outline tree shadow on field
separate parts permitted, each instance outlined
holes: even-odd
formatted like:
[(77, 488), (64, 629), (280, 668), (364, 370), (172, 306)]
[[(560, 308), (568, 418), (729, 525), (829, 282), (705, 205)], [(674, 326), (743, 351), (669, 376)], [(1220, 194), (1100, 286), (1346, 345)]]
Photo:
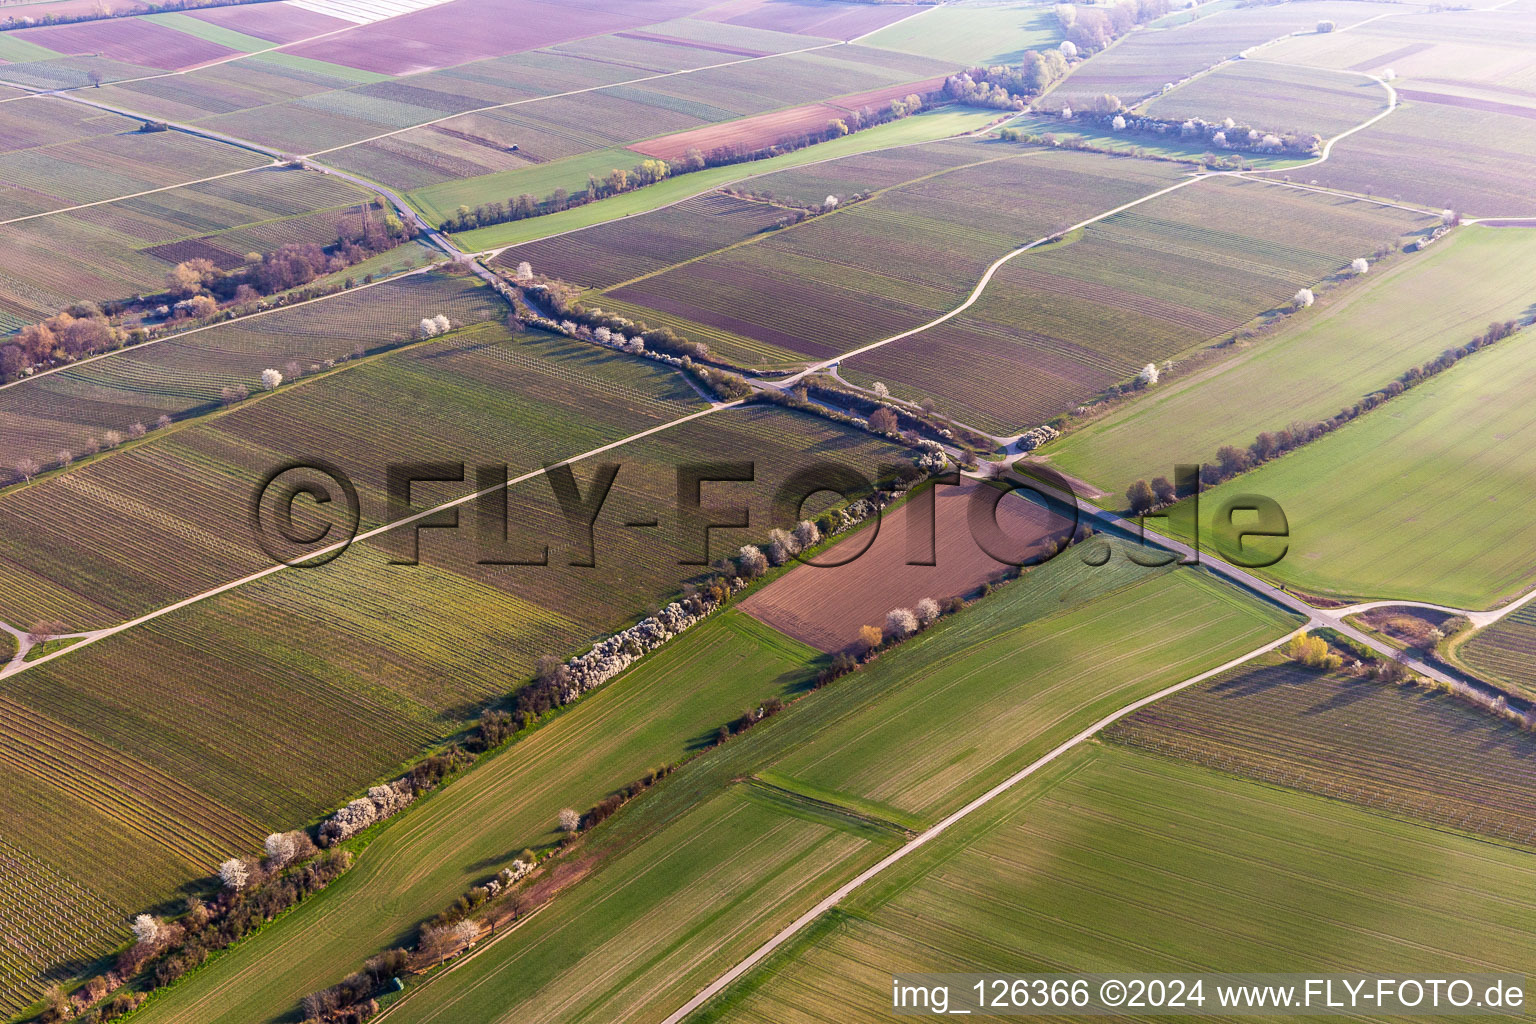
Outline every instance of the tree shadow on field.
[(1217, 683), (1210, 688), (1211, 693), (1226, 699), (1237, 699), (1262, 693), (1279, 687), (1304, 685), (1313, 679), (1309, 676), (1301, 676), (1289, 664), (1258, 667)]
[(1334, 680), (1335, 690), (1331, 696), (1303, 710), (1301, 714), (1305, 716), (1321, 715), (1340, 710), (1360, 701), (1370, 699), (1378, 693), (1382, 684), (1371, 680), (1361, 679)]

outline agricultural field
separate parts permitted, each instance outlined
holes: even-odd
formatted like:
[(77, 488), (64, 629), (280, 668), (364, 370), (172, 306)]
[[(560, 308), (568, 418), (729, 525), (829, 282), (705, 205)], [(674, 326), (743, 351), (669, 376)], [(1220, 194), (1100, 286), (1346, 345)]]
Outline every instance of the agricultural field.
[(1159, 118), (1200, 118), (1217, 123), (1227, 118), (1263, 131), (1313, 133), (1330, 138), (1365, 121), (1388, 108), (1388, 94), (1381, 84), (1362, 75), (1280, 65), (1262, 59), (1237, 62), (1196, 78), (1149, 102), (1145, 112)]
[(223, 388), (234, 386), (259, 391), (262, 370), (277, 368), (290, 384), (300, 376), (327, 371), (331, 364), (413, 341), (421, 318), (442, 313), (458, 324), (485, 322), (498, 316), (497, 300), (476, 280), (430, 274), (405, 277), (339, 294), (311, 303), (189, 331), (145, 346), (113, 354), (0, 389), (0, 443), (9, 452), (48, 465), (61, 449), (78, 455), (107, 430), (128, 434), (134, 423), (150, 427), (163, 415), (175, 419), (219, 409)]
[[(604, 176), (615, 167), (630, 169), (645, 157), (625, 147), (706, 125), (719, 126), (719, 141), (704, 141), (711, 147), (731, 141), (732, 122), (747, 116), (829, 102), (884, 105), (892, 88), (904, 96), (954, 69), (943, 62), (857, 46), (840, 46), (833, 55), (820, 52), (792, 53), (759, 59), (736, 57), (690, 73), (665, 76), (624, 76), (644, 80), (575, 96), (555, 97), (443, 121), (436, 134), (448, 129), (503, 153), (516, 144), (525, 166), (477, 176), (454, 178), (448, 169), (439, 170), (439, 182), (411, 188), (407, 199), (429, 216), (439, 220), (462, 204), (473, 205), (529, 192), (542, 198), (560, 186), (573, 193), (586, 188), (588, 174)], [(374, 144), (332, 155), (341, 167), (354, 158), (370, 161), (387, 173), (387, 162)], [(401, 134), (400, 144), (436, 148), (437, 142), (421, 129)], [(813, 123), (820, 129), (838, 113), (828, 112)], [(424, 157), (408, 173), (422, 176)], [(798, 122), (791, 134), (798, 134), (809, 126)], [(383, 184), (403, 184), (381, 176)], [(686, 140), (683, 149), (701, 144)]]
[[(1465, 227), (1423, 252), (1401, 254), (1342, 287), (1320, 292), (1316, 306), (1277, 326), (1274, 333), (1241, 343), (1224, 363), (1166, 377), (1156, 389), (1082, 427), (1043, 450), (1053, 467), (1119, 497), (1135, 479), (1169, 474), (1176, 463), (1212, 462), (1221, 445), (1248, 446), (1260, 432), (1283, 429), (1295, 421), (1320, 422), (1388, 384), (1403, 372), (1483, 333), (1488, 324), (1525, 316), (1532, 298), (1523, 289), (1524, 269), (1536, 255), (1536, 232)], [(1443, 297), (1429, 305), (1415, 300), (1425, 294)]]
[(186, 16), (203, 22), (213, 27), (261, 39), (273, 44), (283, 44), (347, 29), (352, 23), (346, 20), (286, 3), (271, 5), (253, 4), (211, 8), (187, 12)]
[[(1066, 104), (1081, 106), (1106, 93), (1117, 96), (1127, 105), (1133, 105), (1219, 63), (1239, 56), (1250, 48), (1300, 31), (1313, 32), (1318, 20), (1332, 20), (1342, 28), (1378, 14), (1402, 12), (1393, 4), (1308, 0), (1304, 2), (1226, 10), (1175, 27), (1135, 31), (1076, 67), (1072, 73), (1046, 96), (1041, 108), (1055, 110)], [(1266, 49), (1258, 55), (1269, 57)]]
[(162, 1022), (264, 1020), (335, 979), (338, 968), (360, 953), (379, 949), (527, 848), (555, 842), (554, 821), (560, 807), (591, 805), (612, 789), (659, 765), (687, 758), (699, 737), (739, 714), (745, 704), (776, 695), (788, 700), (806, 683), (814, 653), (729, 610), (692, 631), (502, 753), (415, 810), (408, 821), (384, 831), (360, 859), (355, 869), (317, 902), (305, 906), (154, 1006), (145, 1019)]
[[(863, 834), (918, 828), (1094, 718), (1108, 692), (1152, 690), (1159, 684), (1128, 669), (1127, 653), (1150, 641), (1179, 661), (1209, 665), (1253, 638), (1281, 632), (1280, 620), (1248, 602), (1229, 604), (1198, 579), (1116, 563), (1113, 568), (1089, 569), (1067, 557), (989, 596), (971, 612), (940, 625), (725, 746), (712, 750), (613, 821), (610, 832), (593, 837), (592, 858), (614, 857), (533, 919), (528, 926), (404, 1000), (398, 1011), (411, 1021), (488, 1020), (512, 1010), (532, 1019), (658, 1019), (708, 979), (759, 943), (769, 911), (782, 924), (810, 902), (797, 885), (766, 906), (759, 886), (730, 890), (742, 909), (730, 927), (709, 927), (720, 906), (695, 904), (692, 885), (676, 886), (677, 867), (645, 873), (640, 864), (681, 864), (664, 851), (691, 850), (684, 882), (732, 873), (746, 848), (689, 842), (700, 830), (700, 809), (718, 809), (740, 799), (780, 807), (821, 823), (840, 817)], [(908, 747), (871, 756), (861, 734), (873, 722), (884, 722), (881, 740), (911, 733), (911, 716), (938, 713), (938, 746), (920, 758), (926, 767), (958, 758), (970, 764), (971, 772), (945, 772), (895, 804), (869, 795), (908, 782), (924, 769), (905, 759)], [(1070, 637), (1084, 617), (1096, 614), (1116, 623), (1101, 651), (1078, 659), (1080, 672), (1058, 677), (1050, 666), (1037, 670), (1026, 654), (1049, 636)], [(966, 739), (950, 729), (945, 696), (954, 686), (983, 687), (987, 698), (970, 724), (989, 721), (992, 709), (1022, 703), (1011, 723)], [(1130, 627), (1124, 608), (1155, 606), (1195, 632), (1177, 626), (1155, 640)], [(847, 768), (856, 747), (865, 754), (849, 784), (828, 780), (831, 759)], [(851, 856), (839, 872), (816, 883), (822, 893), (869, 861)], [(1222, 632), (1221, 624), (1241, 623), (1253, 633), (1207, 645)], [(601, 967), (625, 954), (636, 959), (636, 971), (609, 973)], [(1189, 670), (1189, 664), (1168, 664), (1169, 675)], [(1209, 631), (1194, 623), (1199, 615), (1210, 617)], [(612, 909), (599, 925), (599, 907)], [(697, 973), (699, 960), (714, 970)]]
[[(311, 1024), (661, 1021), (868, 867), (880, 872), (687, 1021), (883, 1021), (891, 970), (1518, 971), (1532, 956), (1533, 738), (1441, 689), (1310, 670), (1273, 652), (1306, 623), (1358, 622), (1361, 644), (1430, 678), (1460, 670), (1509, 689), (1510, 722), (1527, 712), (1536, 603), (1479, 616), (1533, 590), (1536, 360), (1532, 360), (1536, 42), (1529, 0), (1452, 11), (1430, 0), (1207, 0), (1135, 26), (1035, 96), (1031, 54), (1094, 36), (1089, 9), (1007, 0), (288, 0), (167, 9), (128, 0), (0, 0), (0, 790), (0, 1020), (118, 1019), (98, 988), (155, 994), (132, 1014), (150, 1024)], [(1236, 494), (1273, 497), (1289, 516), (1285, 559), (1251, 576), (1194, 565), (1143, 566), (1128, 523), (1076, 540), (1064, 509), (1028, 492), (983, 502), (1037, 458), (1108, 506), (1148, 504), (1131, 483), (1326, 419), (1337, 430), (1204, 491), (1201, 528)], [(351, 867), (287, 913), (266, 913), (318, 875), (269, 851), (373, 787), (442, 752), (491, 749), (390, 821), (345, 842)], [(700, 343), (743, 379), (650, 351), (638, 356), (553, 331), (508, 278), (525, 261), (583, 305)], [(796, 565), (768, 535), (868, 495), (849, 475), (900, 499)], [(1191, 117), (1329, 137), (1317, 157), (1225, 151), (1176, 127)], [(738, 573), (756, 582), (676, 638), (650, 617)], [(155, 307), (239, 285), (240, 316), (212, 324)], [(810, 145), (831, 123), (915, 94), (921, 112)], [(661, 180), (587, 203), (593, 181), (656, 159), (676, 163)], [(350, 242), (379, 222), (422, 229), (387, 252)], [(547, 213), (446, 235), (433, 226), (495, 220), (530, 194)], [(531, 849), (539, 866), (513, 893), (481, 887)], [(973, 107), (946, 102), (946, 79), (980, 64)], [(290, 244), (328, 250), (308, 271), (263, 258)], [(228, 857), (286, 879), (243, 890)], [(921, 416), (923, 436), (893, 429), (880, 403)], [(1369, 598), (1395, 605), (1337, 619), (1331, 609)], [(243, 278), (193, 282), (192, 258)], [(787, 512), (786, 484), (826, 486)], [(422, 924), (453, 928), (451, 963)], [(718, 165), (674, 174), (694, 149)], [(749, 543), (784, 563), (758, 572)]]
[(1021, 63), (1026, 52), (1050, 48), (1060, 43), (1062, 32), (1053, 7), (1030, 3), (1005, 3), (1001, 4), (964, 4), (930, 8), (918, 15), (875, 32), (863, 41), (868, 45), (952, 61), (963, 67)]
[(862, 625), (882, 626), (886, 613), (894, 607), (911, 607), (923, 598), (968, 597), (1016, 563), (1046, 557), (1045, 544), (1061, 543), (1073, 534), (1074, 523), (1064, 510), (1050, 508), (1021, 491), (1006, 497), (996, 505), (1000, 535), (983, 535), (984, 546), (969, 521), (970, 509), (984, 483), (969, 480), (960, 486), (934, 485), (933, 494), (918, 494), (871, 526), (832, 547), (741, 602), (742, 610), (792, 637), (822, 651), (833, 652), (854, 646)]
[(179, 71), (231, 57), (243, 51), (143, 18), (131, 18), (19, 30), (16, 37), (65, 55), (86, 56), (104, 56), (124, 63), (168, 71)]
[(1282, 41), (1262, 52), (1265, 59), (1380, 75), (1392, 70), (1397, 84), (1484, 96), (1491, 99), (1530, 105), (1536, 101), (1536, 63), (1531, 50), (1536, 34), (1528, 18), (1508, 7), (1501, 11), (1417, 13), (1372, 21), (1342, 34), (1308, 34)]
[[(463, 333), (252, 400), (212, 419), (160, 434), (77, 468), (16, 489), (0, 501), (0, 517), (15, 525), (6, 529), (4, 606), (0, 619), (28, 624), (44, 617), (99, 627), (265, 568), (271, 561), (250, 537), (249, 501), (266, 472), (291, 460), (322, 456), (350, 475), (360, 489), (364, 528), (386, 520), (384, 485), (387, 464), (402, 461), (505, 460), (516, 475), (702, 408), (702, 399), (672, 368), (541, 334), (514, 336), (492, 321), (488, 296), (481, 292), (422, 309), (416, 319), (444, 312), (471, 319)], [(101, 538), (88, 562), (61, 559), (62, 552), (86, 533)]]
[[(1220, 176), (1165, 194), (1020, 256), (1001, 268), (975, 306), (954, 320), (843, 362), (841, 376), (865, 387), (878, 380), (908, 400), (930, 399), (961, 422), (1003, 435), (1032, 427), (1131, 377), (1148, 361), (1163, 363), (1253, 321), (1272, 322), (1297, 290), (1337, 276), (1352, 260), (1429, 229), (1432, 218), (1364, 202)], [(1114, 167), (1114, 158), (1093, 157)]]
[(1536, 427), (1525, 389), (1536, 385), (1531, 359), (1532, 335), (1526, 330), (1470, 357), (1316, 442), (1209, 491), (1200, 499), (1206, 523), (1230, 493), (1258, 493), (1276, 500), (1287, 513), (1290, 533), (1286, 558), (1262, 572), (1307, 594), (1380, 598), (1405, 598), (1470, 609), (1494, 607), (1532, 586), (1528, 553), (1536, 539), (1524, 510), (1535, 475), (1530, 440)]
[(306, 906), (155, 1006), (145, 1019), (158, 1022), (262, 1020), (336, 978), (336, 969), (363, 950), (380, 949), (528, 847), (541, 847), (557, 839), (553, 819), (564, 806), (591, 806), (613, 788), (659, 765), (689, 757), (699, 738), (741, 713), (743, 706), (777, 695), (788, 701), (806, 685), (814, 653), (729, 610), (699, 626), (516, 744), (412, 813), (408, 822), (385, 830), (359, 860), (355, 870), (317, 903)]
[(746, 240), (775, 226), (792, 212), (770, 203), (753, 202), (721, 193), (711, 193), (678, 203), (641, 218), (601, 226), (585, 231), (504, 249), (494, 261), (497, 266), (513, 269), (521, 262), (528, 261), (536, 273), (593, 288), (608, 288)]
[[(0, 155), (0, 179), (5, 182), (4, 194), (0, 196), (0, 218), (9, 223), (33, 214), (120, 197), (269, 164), (269, 157), (177, 132), (141, 133), (135, 120), (97, 112), (95, 123), (85, 127), (94, 137), (26, 148), (13, 148)], [(54, 109), (17, 103), (27, 117), (46, 126)]]
[(1479, 630), (1457, 648), (1457, 658), (1469, 668), (1524, 695), (1536, 697), (1536, 672), (1533, 668), (1532, 651), (1536, 649), (1536, 608), (1527, 604), (1494, 624)]
[[(925, 175), (791, 228), (605, 293), (596, 301), (629, 317), (667, 325), (747, 365), (789, 362), (796, 356), (822, 359), (924, 324), (958, 305), (990, 263), (1014, 247), (1063, 229), (1092, 212), (1136, 199), (1175, 181), (1174, 165), (1134, 163), (1096, 155), (1030, 149), (979, 140), (936, 144), (922, 154), (931, 161)], [(757, 179), (752, 188), (772, 190), (772, 179)], [(1020, 205), (1015, 196), (1026, 188), (1034, 201)], [(768, 292), (758, 282), (771, 273), (775, 286)], [(862, 181), (868, 173), (860, 167), (853, 172)]]
[(1322, 672), (1270, 657), (1140, 709), (1106, 730), (1106, 739), (1227, 773), (1318, 794), (1442, 826), (1530, 846), (1536, 843), (1536, 810), (1529, 801), (1536, 741), (1530, 734), (1444, 692)]
[(877, 35), (886, 26), (924, 11), (921, 5), (894, 3), (874, 5), (856, 2), (819, 2), (815, 0), (728, 0), (707, 8), (703, 13), (703, 19), (733, 26), (785, 32), (847, 41), (869, 35), (868, 45), (897, 49), (880, 40)]
[[(668, 599), (697, 569), (677, 565), (693, 545), (676, 539), (663, 544), (620, 525), (675, 502), (676, 471), (708, 443), (712, 458), (761, 458), (773, 469), (749, 490), (754, 523), (766, 520), (767, 498), (784, 474), (814, 459), (831, 457), (869, 473), (897, 457), (893, 450), (815, 419), (758, 406), (679, 427), (612, 453), (622, 468), (595, 538), (594, 561), (621, 570), (597, 572), (565, 564), (584, 553), (550, 530), (558, 512), (543, 480), (531, 480), (513, 492), (510, 551), (468, 541), (453, 548), (424, 537), (421, 566), (404, 568), (386, 563), (407, 553), (399, 540), (366, 543), (322, 569), (280, 572), (5, 680), (0, 695), (197, 788), (208, 802), (268, 827), (312, 818), (423, 747), (450, 734), (473, 709), (525, 680), (539, 654), (577, 649), (622, 625), (648, 604)], [(691, 703), (689, 711), (710, 719), (664, 733), (683, 746), (740, 712), (740, 690)], [(222, 742), (232, 727), (257, 746), (282, 746), (284, 759), (255, 765)], [(546, 540), (552, 549), (550, 567), (484, 567), (474, 563), (484, 557), (535, 557), (529, 549)], [(435, 457), (506, 457), (482, 440), (443, 441)], [(472, 370), (488, 391), (517, 378), (494, 375), (492, 358), (481, 358)], [(804, 648), (783, 640), (781, 664), (767, 679), (794, 669)], [(642, 746), (623, 752), (643, 766), (661, 754)], [(747, 640), (769, 635), (749, 620), (738, 625)], [(590, 361), (581, 377), (600, 384), (602, 367)], [(595, 797), (633, 774), (597, 781)], [(804, 677), (794, 675), (767, 686), (767, 695)], [(462, 624), (484, 622), (471, 643)], [(479, 859), (458, 861), (458, 871), (475, 872)], [(412, 905), (415, 918), (432, 912), (432, 905)], [(566, 436), (595, 428), (566, 423)], [(546, 807), (537, 818), (540, 831), (549, 827)], [(539, 837), (532, 831), (509, 854)], [(164, 540), (159, 559), (174, 559)], [(734, 550), (716, 530), (715, 544)], [(768, 667), (759, 644), (752, 656)], [(510, 779), (526, 792), (527, 776)]]
[(534, 917), (513, 937), (401, 1005), (397, 1015), (408, 1022), (493, 1021), (517, 1005), (519, 1019), (538, 1022), (656, 1020), (810, 907), (822, 895), (895, 848), (898, 834), (810, 804), (764, 796), (752, 785), (729, 788), (678, 819), (672, 826), (605, 865), (602, 873), (562, 898), (557, 906)]
[(1514, 108), (1509, 112), (1437, 93), (1417, 91), (1387, 118), (1352, 137), (1346, 147), (1338, 148), (1327, 164), (1307, 173), (1325, 187), (1454, 210), (1469, 218), (1536, 217), (1536, 202), (1526, 184), (1526, 172), (1536, 151), (1531, 128), (1536, 108)]
[[(883, 658), (867, 671), (884, 679), (890, 695), (882, 702), (859, 709), (774, 763), (774, 771), (814, 790), (837, 792), (931, 822), (957, 809), (1085, 725), (1122, 706), (1284, 635), (1298, 622), (1286, 612), (1226, 590), (1199, 569), (1147, 570), (1131, 564), (1118, 547), (1109, 566), (1085, 567), (1072, 549), (1002, 590), (1026, 592), (998, 602), (983, 601), (974, 616), (958, 615), (947, 631), (922, 634), (902, 648), (903, 659)], [(1012, 621), (1000, 617), (1010, 603), (1017, 613)]]
[(784, 170), (828, 163), (854, 155), (883, 151), (898, 152), (907, 148), (980, 130), (998, 119), (995, 111), (950, 105), (814, 146), (747, 164), (721, 166), (664, 180), (660, 183), (558, 213), (462, 232), (452, 237), (468, 250), (486, 251), (596, 226), (617, 219), (651, 212), (724, 186), (738, 185), (750, 189), (757, 178)]
[(1529, 854), (1379, 815), (1320, 797), (1277, 789), (1118, 747), (1095, 744), (1079, 748), (855, 893), (843, 906), (821, 919), (689, 1021), (880, 1021), (889, 1019), (893, 972), (1252, 971), (1372, 972), (1387, 962), (1406, 972), (1515, 971), (1533, 955), (1530, 933), (1521, 923), (1534, 876)]
[(830, 122), (847, 118), (854, 113), (882, 110), (910, 95), (926, 95), (943, 87), (944, 80), (941, 76), (917, 82), (911, 82), (865, 92), (827, 102), (792, 108), (682, 132), (631, 145), (629, 149), (642, 154), (674, 162), (681, 161), (692, 149), (704, 154), (736, 147), (749, 151), (764, 149), (777, 143), (823, 132)]
[(227, 173), (214, 179), (44, 215), (31, 215), (0, 227), (0, 322), (12, 330), (28, 322), (46, 318), (81, 300), (105, 302), (156, 292), (164, 286), (165, 275), (179, 261), (198, 255), (226, 268), (241, 265), (250, 251), (265, 253), (291, 242), (334, 243), (341, 222), (375, 200), (374, 194), (348, 182), (307, 171), (259, 168), (243, 173)]
[(619, 11), (594, 0), (512, 0), (456, 0), (358, 27), (342, 35), (295, 45), (288, 51), (296, 56), (349, 66), (384, 75), (401, 76), (517, 53), (579, 38), (644, 25), (698, 11), (707, 5), (706, 0), (657, 0)]

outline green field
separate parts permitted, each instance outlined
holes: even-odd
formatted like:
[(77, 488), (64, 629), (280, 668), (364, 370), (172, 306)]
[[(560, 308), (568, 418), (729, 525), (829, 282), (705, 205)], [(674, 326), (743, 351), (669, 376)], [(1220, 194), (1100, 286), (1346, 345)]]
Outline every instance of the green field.
[[(769, 159), (706, 169), (559, 213), (479, 229), (453, 236), (456, 243), (469, 251), (486, 251), (566, 232), (649, 211), (725, 186), (781, 170), (878, 150), (939, 140), (977, 130), (998, 118), (998, 111), (945, 107)], [(416, 203), (419, 197), (410, 198), (429, 219), (435, 212)]]
[(597, 1024), (658, 1020), (809, 907), (824, 894), (895, 847), (894, 837), (827, 815), (813, 815), (795, 806), (784, 808), (759, 798), (751, 786), (730, 788), (677, 819), (672, 826), (613, 862), (499, 943), (401, 1004), (393, 1016), (402, 1022), (587, 1021)]
[(1536, 810), (1527, 798), (1536, 775), (1536, 737), (1441, 690), (1391, 684), (1342, 672), (1325, 674), (1273, 655), (1145, 707), (1112, 725), (1105, 734), (1114, 741), (1266, 783), (1312, 792), (1448, 828), (1528, 845), (1536, 841)]
[[(719, 904), (698, 904), (686, 888), (763, 854), (749, 845), (694, 843), (707, 821), (746, 793), (812, 817), (850, 816), (868, 829), (929, 824), (1111, 709), (1276, 636), (1286, 628), (1281, 615), (1219, 591), (1205, 579), (1176, 571), (1136, 569), (1119, 556), (1108, 568), (1087, 568), (1069, 554), (1028, 576), (689, 766), (593, 837), (593, 858), (619, 847), (626, 852), (462, 968), (426, 984), (395, 1011), (409, 1021), (578, 1020), (657, 1020), (771, 933), (769, 922), (785, 922), (812, 900), (796, 886), (767, 903), (756, 886), (741, 890), (742, 914), (728, 930), (715, 926)], [(866, 852), (851, 855), (817, 884), (823, 894), (867, 862)], [(653, 885), (642, 868), (646, 863), (669, 865)], [(681, 847), (694, 852), (686, 872), (670, 854)], [(932, 742), (914, 756), (919, 719)]]
[(773, 1022), (888, 1021), (894, 972), (1377, 972), (1496, 971), (1519, 972), (1536, 951), (1527, 926), (1536, 871), (1529, 854), (1376, 815), (1342, 803), (1265, 786), (1119, 748), (1091, 745), (1074, 752), (856, 892), (842, 907), (820, 920), (689, 1021)]
[(1060, 42), (1062, 31), (1052, 7), (1031, 3), (1008, 3), (999, 5), (964, 5), (939, 7), (880, 30), (862, 40), (865, 44), (953, 61), (964, 66), (990, 66), (1000, 64), (1018, 64), (1026, 51), (1051, 48)]
[(1536, 526), (1525, 513), (1536, 477), (1536, 408), (1529, 399), (1536, 385), (1532, 335), (1525, 331), (1481, 352), (1318, 441), (1207, 492), (1201, 499), (1204, 527), (1229, 495), (1257, 493), (1274, 499), (1285, 509), (1290, 525), (1289, 554), (1265, 574), (1307, 593), (1344, 597), (1405, 598), (1467, 608), (1487, 608), (1505, 601), (1532, 585), (1529, 552), (1536, 543)]
[[(1001, 615), (1007, 602), (999, 601), (955, 622), (947, 632), (917, 639), (902, 660), (875, 668), (889, 673), (889, 697), (845, 716), (838, 725), (774, 763), (776, 771), (814, 786), (850, 793), (934, 822), (1034, 759), (1076, 729), (1128, 703), (1275, 638), (1290, 624), (1284, 615), (1260, 607), (1201, 574), (1186, 571), (1154, 576), (1058, 613), (1041, 623), (1011, 627)], [(1078, 567), (1084, 573), (1109, 572)]]
[[(1297, 315), (1273, 333), (1243, 344), (1225, 361), (1166, 378), (1162, 384), (1045, 449), (1053, 466), (1119, 497), (1133, 480), (1171, 474), (1174, 464), (1213, 461), (1218, 448), (1228, 443), (1244, 449), (1260, 432), (1281, 429), (1293, 423), (1322, 421), (1396, 378), (1399, 374), (1481, 334), (1490, 321), (1502, 321), (1525, 313), (1531, 301), (1523, 268), (1536, 256), (1536, 232), (1467, 228), (1421, 253), (1406, 254), (1342, 289), (1323, 291), (1314, 307)], [(1417, 300), (1430, 295), (1440, 297), (1431, 303)]]

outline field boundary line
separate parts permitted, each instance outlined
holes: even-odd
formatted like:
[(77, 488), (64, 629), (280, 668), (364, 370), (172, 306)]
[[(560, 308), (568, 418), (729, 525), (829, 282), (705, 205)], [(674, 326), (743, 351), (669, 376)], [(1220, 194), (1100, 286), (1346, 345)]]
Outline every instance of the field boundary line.
[(1127, 704), (1089, 726), (926, 830), (828, 895), (666, 1018), (662, 1024), (680, 1024), (685, 1018), (746, 973), (808, 925), (836, 906), (864, 884), (918, 850), (962, 820), (1012, 789), (1120, 719), (1146, 706), (1243, 664), (1276, 649), (1288, 641), (1298, 630), (1213, 668)]
[[(581, 453), (565, 458), (496, 485), (465, 494), (427, 509), (360, 533), (347, 541), (339, 541), (305, 555), (303, 561), (343, 551), (349, 547), (419, 522), (439, 512), (460, 507), (488, 495), (547, 474), (550, 470), (568, 466), (725, 409), (742, 406), (748, 400), (740, 399), (733, 402), (716, 404)], [(198, 603), (294, 567), (282, 562), (263, 569), (109, 627), (81, 632), (76, 643), (18, 666), (14, 662), (0, 668), (0, 680), (61, 656)]]
[[(548, 100), (564, 98), (614, 88), (627, 87), (651, 81), (740, 65), (780, 57), (797, 55), (843, 45), (841, 42), (831, 42), (794, 50), (743, 58), (690, 69), (655, 74), (621, 81), (469, 109), (345, 144), (303, 154), (307, 157), (316, 157), (366, 144), (417, 129), (429, 127), (458, 117)], [(758, 115), (742, 115), (741, 117), (718, 123), (727, 124)], [(776, 109), (791, 109), (801, 103)], [(466, 181), (474, 179), (451, 179), (459, 181)]]
[(45, 211), (0, 221), (0, 227), (42, 218), (124, 201), (222, 179), (269, 169), (275, 162), (223, 173), (217, 175), (128, 194), (53, 210)]
[(957, 317), (979, 301), (994, 276), (1004, 265), (1026, 252), (1050, 242), (1057, 237), (1082, 229), (1148, 202), (1225, 172), (1197, 174), (1081, 221), (1057, 232), (1034, 240), (1004, 254), (989, 266), (964, 302), (933, 320), (896, 335), (871, 343), (809, 366), (788, 378), (774, 382), (763, 382), (784, 390), (807, 375), (823, 371), (844, 361), (929, 330)]
[[(1045, 151), (1027, 149), (1019, 152), (1009, 153), (935, 171), (889, 186), (872, 190), (857, 204), (839, 204), (834, 208), (817, 216), (809, 216), (798, 222), (773, 231), (762, 230), (713, 250), (637, 276), (597, 290), (604, 292), (616, 291), (707, 259), (713, 256), (783, 236), (806, 225), (845, 213), (860, 206), (863, 201), (876, 198), (887, 193), (954, 173), (1003, 161), (1029, 158)], [(778, 207), (788, 212), (801, 208), (795, 207)], [(648, 211), (638, 216), (646, 216), (655, 211)], [(592, 227), (614, 223), (609, 221)], [(765, 205), (776, 205), (770, 202)]]
[(0, 385), (2, 391), (64, 371), (69, 370), (111, 357), (140, 351), (168, 341), (176, 340), (229, 324), (237, 324), (282, 311), (301, 308), (308, 305), (374, 287), (438, 269), (442, 264), (430, 264), (387, 277), (377, 278), (372, 282), (357, 285), (295, 303), (282, 305), (243, 316), (229, 319), (154, 338), (136, 345), (126, 345), (44, 370)]
[[(610, 224), (627, 216), (641, 217), (666, 210), (712, 192), (719, 191), (759, 178), (789, 171), (795, 171), (839, 160), (950, 141), (957, 139), (977, 137), (1013, 119), (1018, 115), (1010, 115), (996, 120), (976, 129), (938, 138), (899, 143), (870, 150), (822, 158), (771, 170), (761, 170), (710, 186), (668, 203), (631, 215), (618, 215), (603, 221), (550, 233), (522, 241), (475, 251), (467, 254), (475, 257), (492, 260), (508, 249), (562, 237)], [(759, 161), (747, 161), (738, 166), (748, 166)]]

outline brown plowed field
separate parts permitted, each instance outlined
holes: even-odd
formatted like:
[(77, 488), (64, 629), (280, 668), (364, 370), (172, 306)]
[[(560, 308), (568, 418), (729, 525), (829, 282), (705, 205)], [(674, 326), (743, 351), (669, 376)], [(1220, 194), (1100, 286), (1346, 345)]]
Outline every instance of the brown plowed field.
[[(741, 602), (741, 610), (792, 637), (827, 653), (842, 650), (854, 642), (861, 625), (883, 623), (887, 612), (896, 607), (911, 607), (924, 597), (942, 598), (968, 594), (1009, 567), (985, 553), (968, 526), (968, 507), (972, 494), (986, 485), (969, 479), (960, 486), (939, 486), (935, 506), (933, 566), (906, 564), (925, 557), (929, 549), (921, 511), (929, 500), (921, 496), (884, 515), (873, 543), (869, 540), (872, 524), (813, 557), (813, 561), (825, 566), (851, 559), (847, 564), (826, 568), (803, 564)], [(1040, 555), (1043, 540), (1066, 537), (1071, 522), (1020, 495), (1008, 495), (997, 505), (997, 520), (1010, 548), (998, 552), (1016, 559)]]

